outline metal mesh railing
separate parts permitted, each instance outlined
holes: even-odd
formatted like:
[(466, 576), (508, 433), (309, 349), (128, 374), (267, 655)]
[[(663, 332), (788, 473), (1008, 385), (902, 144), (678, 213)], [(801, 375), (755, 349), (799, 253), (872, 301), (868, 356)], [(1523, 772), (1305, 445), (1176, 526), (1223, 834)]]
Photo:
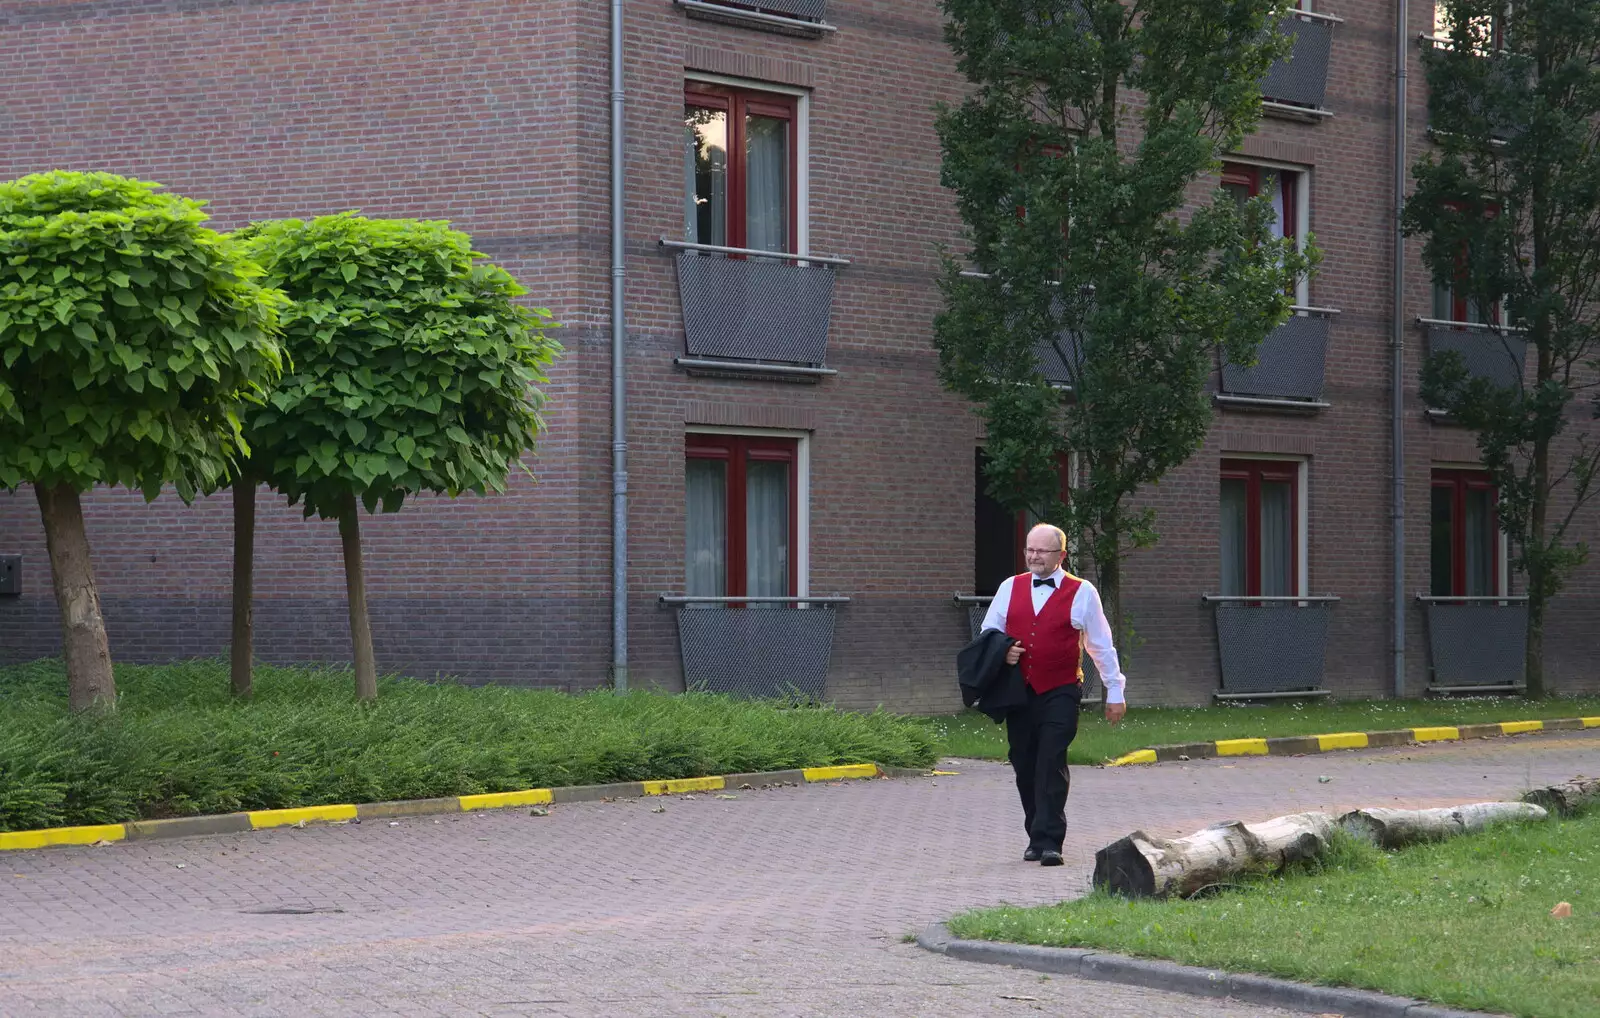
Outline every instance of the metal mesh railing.
[(826, 0), (748, 0), (704, 0), (714, 5), (755, 11), (806, 20), (824, 21), (826, 13)]
[(1520, 388), (1523, 376), (1527, 342), (1520, 334), (1482, 328), (1453, 328), (1434, 325), (1427, 328), (1427, 351), (1430, 356), (1451, 352), (1459, 354), (1469, 374), (1475, 378), (1484, 378), (1502, 388)]
[(1528, 609), (1525, 597), (1505, 597), (1449, 598), (1418, 595), (1426, 614), (1430, 650), (1431, 688), (1487, 687), (1518, 688), (1524, 684)]
[(698, 598), (662, 596), (661, 603), (678, 606), (677, 615), (681, 658), (687, 690), (723, 693), (754, 698), (819, 700), (823, 698), (837, 621), (837, 608), (849, 602), (849, 598)]
[(825, 362), (835, 278), (834, 267), (814, 264), (801, 265), (772, 258), (738, 257), (685, 250), (676, 256), (687, 354), (697, 357), (821, 366)]
[(1203, 599), (1215, 605), (1215, 623), (1220, 656), (1222, 693), (1231, 695), (1255, 693), (1270, 694), (1321, 690), (1323, 684), (1325, 655), (1331, 606), (1340, 599), (1333, 597), (1280, 598), (1208, 596)]
[(1301, 19), (1290, 15), (1280, 25), (1280, 31), (1294, 36), (1293, 47), (1289, 59), (1275, 62), (1262, 80), (1261, 93), (1264, 99), (1320, 110), (1324, 101), (1331, 49), (1332, 25), (1323, 21)]
[(1223, 359), (1220, 390), (1223, 394), (1281, 399), (1319, 400), (1323, 394), (1326, 357), (1331, 322), (1325, 315), (1294, 315), (1272, 332), (1259, 345), (1256, 365), (1241, 368)]

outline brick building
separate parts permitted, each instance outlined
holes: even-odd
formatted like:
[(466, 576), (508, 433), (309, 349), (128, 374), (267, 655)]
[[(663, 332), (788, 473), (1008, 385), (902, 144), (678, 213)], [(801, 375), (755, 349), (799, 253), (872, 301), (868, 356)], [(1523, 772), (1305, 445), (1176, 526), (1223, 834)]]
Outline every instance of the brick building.
[[(938, 247), (960, 238), (950, 200), (941, 190), (931, 108), (960, 94), (934, 0), (625, 0), (628, 663), (631, 684), (672, 687), (729, 661), (817, 682), (840, 704), (930, 712), (958, 707), (951, 656), (968, 635), (967, 611), (951, 595), (980, 595), (1016, 563), (1014, 521), (982, 497), (975, 473), (983, 435), (963, 405), (939, 387), (931, 338)], [(504, 497), (414, 500), (400, 514), (364, 520), (369, 591), (380, 669), (582, 689), (606, 683), (612, 656), (612, 495), (608, 5), (592, 0), (49, 0), (0, 3), (0, 179), (57, 167), (128, 173), (209, 201), (215, 226), (340, 211), (453, 220), (564, 323), (541, 451)], [(1391, 525), (1395, 4), (1329, 0), (1293, 19), (1298, 58), (1268, 78), (1266, 118), (1224, 169), (1226, 187), (1274, 196), (1286, 233), (1315, 234), (1325, 262), (1253, 372), (1219, 371), (1216, 420), (1203, 450), (1149, 493), (1163, 540), (1127, 561), (1126, 602), (1139, 637), (1125, 652), (1132, 702), (1192, 703), (1255, 683), (1315, 685), (1345, 697), (1394, 693), (1395, 576)], [(1425, 604), (1413, 596), (1511, 593), (1471, 437), (1421, 405), (1416, 380), (1426, 343), (1502, 343), (1491, 329), (1421, 323), (1482, 317), (1433, 289), (1408, 244), (1403, 303), (1404, 689), (1515, 679), (1492, 659), (1502, 637), (1461, 665), (1462, 634), (1515, 637), (1515, 603)], [(231, 511), (226, 494), (195, 503), (98, 490), (84, 504), (115, 659), (126, 661), (217, 655), (227, 643)], [(346, 660), (349, 652), (336, 528), (263, 497), (257, 537), (257, 651), (266, 660)], [(0, 496), (0, 555), (21, 555), (19, 594), (0, 596), (0, 661), (60, 652), (38, 509), (26, 490)], [(1547, 672), (1557, 689), (1597, 689), (1600, 569), (1591, 564), (1551, 609)], [(773, 611), (681, 608), (658, 595), (848, 597), (848, 604)], [(1429, 143), (1417, 48), (1434, 15), (1424, 0), (1411, 4), (1408, 159)], [(1337, 596), (1302, 606), (1204, 601), (1201, 595)], [(849, 263), (728, 257), (715, 246), (834, 256)]]

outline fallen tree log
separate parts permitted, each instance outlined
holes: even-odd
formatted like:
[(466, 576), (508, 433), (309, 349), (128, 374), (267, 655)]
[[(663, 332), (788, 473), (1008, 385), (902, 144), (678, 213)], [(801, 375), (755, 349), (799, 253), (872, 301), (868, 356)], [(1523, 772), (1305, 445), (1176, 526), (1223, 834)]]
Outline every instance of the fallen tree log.
[(1523, 802), (1537, 805), (1564, 815), (1571, 815), (1586, 805), (1600, 804), (1600, 778), (1587, 778), (1579, 776), (1562, 783), (1532, 790), (1522, 796)]
[(1345, 831), (1386, 848), (1395, 848), (1422, 841), (1438, 840), (1481, 830), (1493, 824), (1515, 820), (1542, 819), (1549, 815), (1543, 807), (1524, 802), (1485, 802), (1453, 807), (1409, 810), (1378, 807), (1352, 811), (1340, 817), (1338, 823)]
[(1130, 897), (1184, 897), (1246, 873), (1275, 872), (1294, 861), (1319, 856), (1336, 821), (1327, 813), (1310, 812), (1283, 816), (1255, 824), (1232, 821), (1221, 823), (1180, 839), (1168, 840), (1137, 831), (1097, 851), (1093, 885)]

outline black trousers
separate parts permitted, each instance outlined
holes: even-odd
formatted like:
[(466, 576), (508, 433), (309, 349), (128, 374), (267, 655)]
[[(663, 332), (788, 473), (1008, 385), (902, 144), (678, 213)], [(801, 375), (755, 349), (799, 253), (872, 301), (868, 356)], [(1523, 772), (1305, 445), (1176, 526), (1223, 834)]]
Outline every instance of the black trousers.
[(1082, 693), (1080, 682), (1036, 694), (1029, 688), (1027, 705), (1007, 716), (1008, 756), (1014, 771), (1017, 789), (1024, 809), (1024, 823), (1031, 849), (1061, 851), (1066, 833), (1065, 807), (1070, 785), (1066, 756), (1068, 748), (1076, 734)]

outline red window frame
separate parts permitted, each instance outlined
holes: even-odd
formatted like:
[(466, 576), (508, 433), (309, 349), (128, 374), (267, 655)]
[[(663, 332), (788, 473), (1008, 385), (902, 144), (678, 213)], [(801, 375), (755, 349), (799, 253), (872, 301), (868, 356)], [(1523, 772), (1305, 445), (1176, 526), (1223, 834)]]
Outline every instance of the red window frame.
[(1302, 596), (1300, 568), (1300, 464), (1296, 461), (1237, 459), (1222, 459), (1219, 477), (1224, 480), (1242, 480), (1246, 483), (1245, 554), (1245, 596), (1261, 596), (1261, 485), (1263, 481), (1288, 482), (1290, 494), (1290, 596)]
[[(1500, 302), (1496, 300), (1490, 304), (1487, 310), (1485, 323), (1471, 323), (1468, 318), (1469, 310), (1469, 302), (1465, 296), (1461, 295), (1453, 280), (1451, 285), (1443, 290), (1448, 294), (1449, 310), (1449, 321), (1467, 324), (1476, 324), (1499, 325), (1501, 318)], [(1456, 258), (1458, 279), (1465, 274), (1466, 251), (1464, 246)], [(1457, 211), (1462, 211), (1461, 202), (1445, 201), (1443, 207)], [(1498, 215), (1498, 208), (1491, 207), (1485, 210), (1485, 216), (1492, 218)], [(1435, 283), (1435, 312), (1437, 315), (1439, 285)]]
[(745, 120), (750, 115), (778, 118), (788, 121), (788, 222), (786, 228), (788, 252), (798, 252), (798, 103), (796, 97), (775, 93), (760, 92), (701, 82), (690, 82), (685, 85), (684, 105), (725, 111), (728, 120), (727, 183), (727, 228), (726, 247), (747, 247), (746, 177), (748, 173)]
[(726, 504), (725, 597), (747, 597), (747, 533), (746, 466), (751, 461), (782, 462), (788, 464), (788, 521), (789, 551), (787, 596), (798, 596), (798, 440), (775, 437), (692, 433), (686, 436), (685, 459), (718, 459), (727, 463)]
[[(1466, 496), (1468, 491), (1487, 491), (1490, 496), (1489, 533), (1499, 535), (1497, 504), (1498, 492), (1488, 473), (1481, 470), (1438, 468), (1432, 471), (1431, 489), (1451, 488), (1452, 539), (1451, 544), (1451, 590), (1446, 594), (1432, 593), (1436, 596), (1466, 597), (1467, 587), (1466, 564), (1467, 557), (1466, 510)], [(1500, 538), (1494, 536), (1490, 553), (1490, 587), (1492, 595), (1500, 593)]]
[(1222, 166), (1221, 183), (1225, 186), (1241, 186), (1247, 188), (1250, 198), (1261, 196), (1263, 171), (1277, 174), (1284, 198), (1283, 227), (1284, 236), (1298, 242), (1298, 211), (1300, 171), (1258, 166), (1250, 164), (1226, 162)]

